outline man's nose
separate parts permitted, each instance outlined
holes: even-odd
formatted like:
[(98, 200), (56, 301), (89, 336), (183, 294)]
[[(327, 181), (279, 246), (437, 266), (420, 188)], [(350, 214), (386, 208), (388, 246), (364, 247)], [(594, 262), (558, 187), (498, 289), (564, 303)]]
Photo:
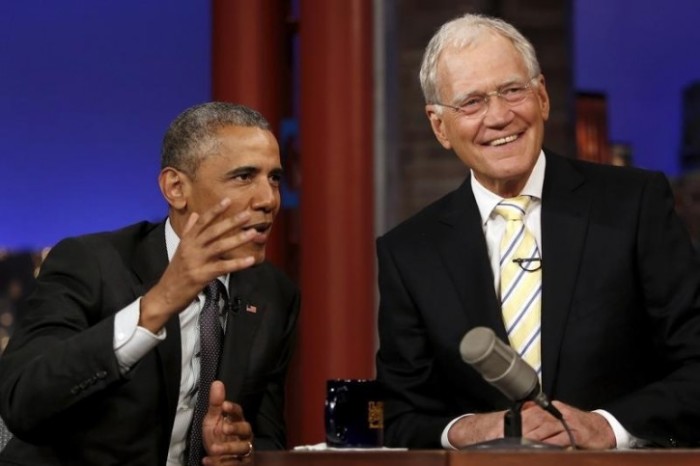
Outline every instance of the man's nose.
[(278, 205), (280, 200), (279, 191), (279, 187), (271, 182), (272, 181), (266, 179), (260, 181), (256, 187), (256, 191), (254, 197), (252, 207), (257, 210), (262, 210), (266, 212), (274, 211)]
[(490, 95), (488, 101), (486, 111), (484, 115), (484, 124), (491, 126), (502, 126), (510, 122), (513, 117), (512, 109), (504, 99), (497, 95)]

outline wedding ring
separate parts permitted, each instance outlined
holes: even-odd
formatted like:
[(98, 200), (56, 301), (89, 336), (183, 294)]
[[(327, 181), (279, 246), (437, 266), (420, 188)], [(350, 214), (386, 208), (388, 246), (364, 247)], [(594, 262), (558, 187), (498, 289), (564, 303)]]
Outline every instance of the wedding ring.
[(248, 441), (248, 450), (245, 454), (241, 455), (238, 455), (238, 458), (241, 459), (246, 458), (252, 455), (254, 449), (253, 446), (252, 442)]

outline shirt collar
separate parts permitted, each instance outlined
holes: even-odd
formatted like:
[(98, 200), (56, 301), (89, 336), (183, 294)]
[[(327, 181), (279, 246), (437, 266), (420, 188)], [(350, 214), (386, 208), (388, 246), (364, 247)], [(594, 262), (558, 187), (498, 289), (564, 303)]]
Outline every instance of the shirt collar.
[[(471, 186), (482, 220), (484, 226), (489, 219), (493, 210), (504, 198), (488, 190), (478, 181), (474, 175), (473, 170), (471, 170)], [(537, 160), (529, 177), (523, 189), (519, 194), (524, 195), (528, 195), (537, 200), (541, 200), (543, 187), (546, 162), (544, 152), (541, 150)]]

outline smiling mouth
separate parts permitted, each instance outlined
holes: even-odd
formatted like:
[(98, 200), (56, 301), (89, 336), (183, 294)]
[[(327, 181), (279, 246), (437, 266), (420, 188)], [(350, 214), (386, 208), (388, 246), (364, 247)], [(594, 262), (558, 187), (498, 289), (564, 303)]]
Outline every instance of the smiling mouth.
[(503, 145), (514, 141), (519, 138), (520, 134), (516, 134), (512, 135), (497, 139), (486, 144), (489, 146), (494, 147)]

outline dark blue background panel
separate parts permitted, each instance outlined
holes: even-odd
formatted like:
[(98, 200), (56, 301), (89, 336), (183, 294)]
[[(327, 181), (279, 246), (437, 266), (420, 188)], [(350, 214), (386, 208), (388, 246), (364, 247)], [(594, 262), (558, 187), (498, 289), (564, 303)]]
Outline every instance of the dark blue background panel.
[(34, 248), (52, 245), (64, 236), (114, 228), (143, 219), (161, 219), (167, 211), (157, 188), (160, 140), (169, 122), (185, 107), (210, 99), (210, 2), (198, 0), (156, 1), (123, 0), (117, 1), (85, 0), (33, 1), (1, 2), (0, 14), (0, 247)]

